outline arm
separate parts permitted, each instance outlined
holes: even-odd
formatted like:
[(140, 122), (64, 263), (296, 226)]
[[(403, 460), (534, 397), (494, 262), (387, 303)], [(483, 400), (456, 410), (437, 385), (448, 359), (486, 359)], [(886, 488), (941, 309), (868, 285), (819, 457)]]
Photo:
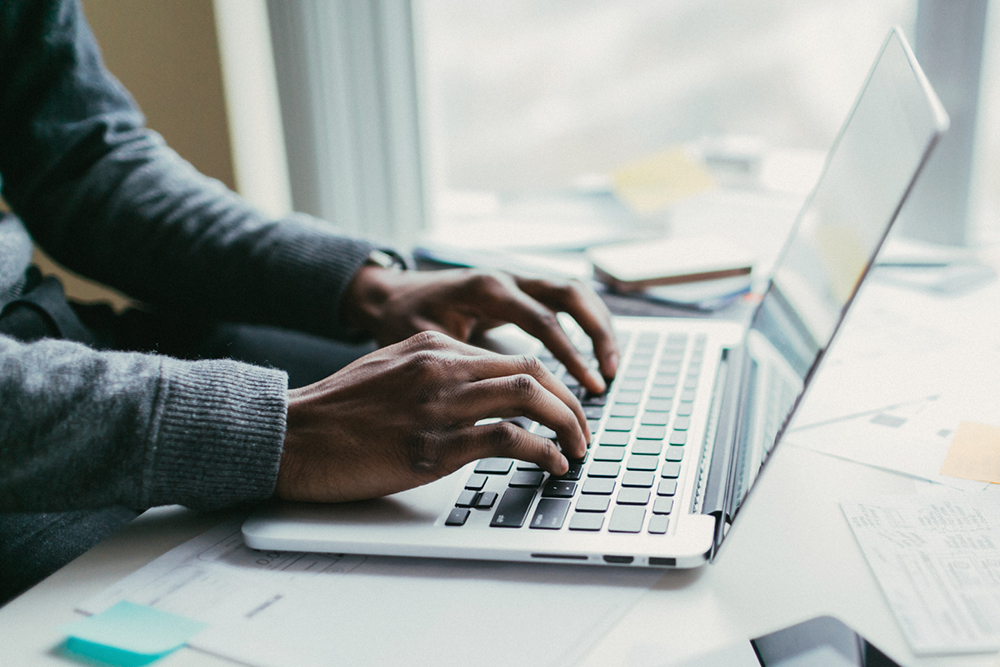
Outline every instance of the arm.
[(287, 381), (283, 373), (229, 361), (189, 362), (145, 354), (97, 352), (77, 343), (50, 339), (26, 344), (0, 334), (0, 511), (51, 511), (121, 504), (136, 509), (175, 502), (196, 508), (211, 509), (270, 497), (275, 486), (285, 427)]
[(341, 323), (339, 305), (347, 283), (373, 247), (370, 243), (336, 234), (331, 225), (300, 215), (277, 221), (267, 219), (219, 183), (200, 174), (163, 144), (159, 136), (143, 127), (143, 119), (126, 90), (103, 68), (98, 50), (77, 2), (52, 0), (41, 2), (4, 2), (0, 8), (0, 168), (5, 199), (23, 221), (37, 243), (64, 265), (146, 302), (218, 319), (273, 324), (334, 337), (349, 335)]

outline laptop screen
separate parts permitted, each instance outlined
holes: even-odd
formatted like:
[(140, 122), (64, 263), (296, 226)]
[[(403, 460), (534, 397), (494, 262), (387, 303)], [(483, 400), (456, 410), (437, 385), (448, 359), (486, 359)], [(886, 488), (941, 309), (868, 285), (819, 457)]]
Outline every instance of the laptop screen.
[(753, 317), (745, 340), (742, 399), (736, 435), (735, 466), (727, 509), (731, 518), (737, 511), (789, 419), (823, 353), (830, 342), (937, 138), (948, 126), (947, 116), (925, 79), (899, 29), (891, 31), (853, 109), (828, 154), (823, 173), (797, 219), (764, 296)]

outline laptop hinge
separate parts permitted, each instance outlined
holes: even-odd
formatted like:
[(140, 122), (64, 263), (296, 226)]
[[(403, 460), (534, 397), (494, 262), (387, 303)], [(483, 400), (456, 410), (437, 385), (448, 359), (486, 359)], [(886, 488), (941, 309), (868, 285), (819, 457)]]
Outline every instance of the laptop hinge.
[(727, 489), (729, 485), (737, 438), (739, 409), (743, 392), (742, 381), (744, 361), (743, 347), (729, 349), (716, 381), (715, 395), (719, 396), (719, 384), (723, 387), (718, 407), (719, 415), (715, 432), (705, 487), (701, 513), (716, 517), (716, 532), (712, 552), (709, 557), (714, 559), (714, 554), (725, 533), (726, 521)]

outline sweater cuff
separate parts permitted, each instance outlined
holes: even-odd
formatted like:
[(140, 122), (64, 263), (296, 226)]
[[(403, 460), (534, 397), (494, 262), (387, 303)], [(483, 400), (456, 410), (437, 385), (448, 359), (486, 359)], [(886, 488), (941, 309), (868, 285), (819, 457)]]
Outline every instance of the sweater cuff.
[(269, 498), (274, 492), (286, 428), (287, 400), (287, 376), (284, 372), (226, 360), (187, 362), (164, 358), (150, 437), (151, 442), (143, 485), (146, 505), (179, 504), (198, 509), (215, 509)]

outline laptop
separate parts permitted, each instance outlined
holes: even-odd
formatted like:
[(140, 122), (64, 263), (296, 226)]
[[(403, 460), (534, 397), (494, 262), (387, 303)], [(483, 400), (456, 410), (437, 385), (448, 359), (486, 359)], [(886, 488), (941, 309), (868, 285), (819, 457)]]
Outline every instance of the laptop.
[[(535, 349), (544, 363), (579, 394), (594, 437), (585, 459), (573, 462), (567, 475), (555, 479), (532, 464), (501, 458), (483, 459), (431, 484), (376, 500), (333, 505), (274, 503), (257, 510), (242, 526), (246, 544), (255, 549), (629, 566), (691, 568), (711, 561), (795, 411), (915, 181), (950, 121), (899, 29), (891, 30), (854, 106), (828, 154), (822, 174), (802, 208), (748, 327), (722, 321), (675, 318), (614, 318), (622, 352), (619, 374), (604, 396), (589, 396), (540, 345)], [(521, 425), (550, 438), (556, 434), (525, 419)]]

